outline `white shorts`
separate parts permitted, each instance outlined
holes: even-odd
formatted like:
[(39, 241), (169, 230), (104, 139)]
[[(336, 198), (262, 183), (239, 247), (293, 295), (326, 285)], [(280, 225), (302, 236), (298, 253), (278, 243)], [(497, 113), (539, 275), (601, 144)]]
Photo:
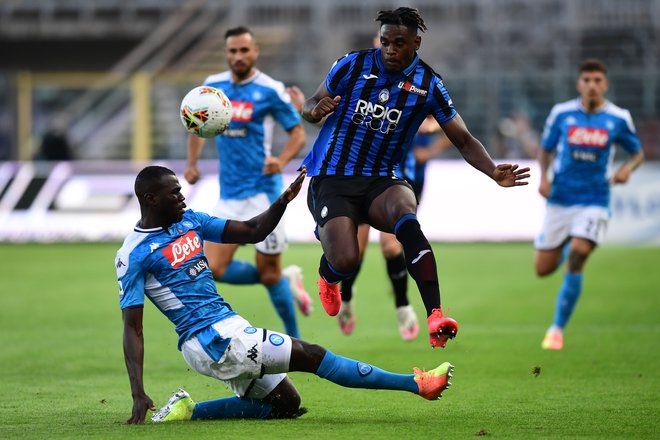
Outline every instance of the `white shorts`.
[[(212, 212), (214, 216), (227, 219), (243, 221), (248, 220), (260, 214), (270, 207), (271, 203), (267, 195), (263, 193), (244, 199), (219, 199)], [(264, 241), (260, 242), (255, 245), (256, 249), (261, 253), (269, 255), (277, 255), (282, 253), (287, 247), (287, 239), (285, 231), (284, 220), (281, 220), (274, 230), (268, 235)]]
[(601, 242), (604, 236), (610, 215), (608, 208), (597, 206), (564, 206), (547, 203), (543, 227), (534, 242), (536, 250), (550, 250), (558, 248), (570, 237), (582, 238), (597, 244)]
[(240, 316), (236, 315), (216, 323), (212, 326), (223, 339), (231, 338), (229, 345), (218, 361), (211, 358), (201, 345), (196, 336), (189, 339), (183, 344), (181, 350), (185, 360), (191, 368), (201, 374), (221, 380), (238, 396), (259, 399), (266, 397), (287, 375), (291, 355), (292, 343), (291, 339), (288, 335), (264, 329), (251, 326), (249, 322)]

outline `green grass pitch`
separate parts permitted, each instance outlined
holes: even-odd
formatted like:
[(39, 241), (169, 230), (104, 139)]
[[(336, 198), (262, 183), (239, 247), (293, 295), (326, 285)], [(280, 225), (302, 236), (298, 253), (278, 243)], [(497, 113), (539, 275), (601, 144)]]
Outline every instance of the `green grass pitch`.
[[(480, 437), (499, 439), (617, 438), (660, 439), (660, 247), (601, 247), (587, 264), (583, 295), (565, 335), (565, 349), (560, 352), (541, 351), (540, 342), (553, 313), (555, 295), (561, 280), (561, 273), (539, 280), (532, 273), (533, 250), (530, 243), (508, 244), (435, 244), (444, 306), (460, 324), (459, 336), (444, 350), (431, 350), (423, 333), (413, 343), (404, 343), (398, 336), (392, 300), (379, 248), (371, 245), (357, 285), (356, 302), (358, 321), (353, 336), (341, 335), (335, 318), (326, 316), (317, 300), (315, 313), (310, 318), (299, 317), (303, 337), (339, 353), (397, 372), (411, 372), (412, 367), (432, 368), (447, 360), (456, 366), (454, 385), (440, 401), (429, 402), (409, 393), (345, 389), (312, 375), (291, 374), (309, 412), (298, 420), (252, 421), (221, 421), (132, 426), (123, 424), (131, 413), (131, 397), (122, 354), (122, 327), (113, 262), (117, 244), (0, 245), (0, 372), (2, 391), (0, 402), (0, 438), (111, 438), (344, 439), (466, 439)], [(145, 385), (156, 405), (162, 405), (174, 390), (184, 386), (197, 401), (231, 395), (223, 384), (190, 371), (176, 348), (176, 336), (169, 322), (149, 302), (145, 312)], [(221, 293), (253, 324), (278, 330), (282, 328), (262, 286), (242, 287), (220, 285)], [(292, 245), (284, 257), (284, 263), (302, 265), (308, 290), (314, 293), (320, 245)], [(409, 284), (412, 303), (421, 318), (424, 309), (412, 279)], [(253, 259), (253, 248), (241, 248), (240, 256)]]

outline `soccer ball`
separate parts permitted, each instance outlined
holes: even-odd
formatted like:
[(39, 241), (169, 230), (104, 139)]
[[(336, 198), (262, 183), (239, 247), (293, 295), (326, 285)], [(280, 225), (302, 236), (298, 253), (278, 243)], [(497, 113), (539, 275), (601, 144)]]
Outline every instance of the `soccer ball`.
[(216, 88), (208, 86), (200, 86), (193, 89), (185, 95), (181, 103), (180, 112), (181, 121), (188, 132), (203, 138), (211, 138), (223, 133), (231, 121), (232, 113), (232, 106), (230, 101), (222, 91)]

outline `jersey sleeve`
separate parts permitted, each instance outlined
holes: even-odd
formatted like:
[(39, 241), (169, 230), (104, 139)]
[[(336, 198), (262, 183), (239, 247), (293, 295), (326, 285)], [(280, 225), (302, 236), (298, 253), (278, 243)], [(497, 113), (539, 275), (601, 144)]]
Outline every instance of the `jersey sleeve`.
[(131, 257), (131, 254), (126, 254), (123, 250), (119, 250), (115, 260), (115, 264), (119, 288), (119, 300), (121, 310), (133, 306), (140, 306), (144, 305), (145, 272), (142, 268), (141, 261)]
[(301, 118), (299, 114), (291, 103), (291, 98), (283, 84), (279, 83), (273, 90), (273, 92), (270, 98), (270, 112), (276, 120), (286, 131), (290, 130), (301, 122)]
[(546, 120), (541, 140), (541, 147), (547, 151), (554, 151), (558, 144), (561, 134), (559, 124), (559, 111), (557, 106), (555, 105), (552, 109)]
[(616, 139), (616, 142), (629, 153), (632, 154), (639, 152), (641, 149), (641, 143), (635, 129), (630, 112), (626, 110), (623, 117), (622, 128)]
[(202, 239), (218, 243), (222, 243), (222, 235), (225, 229), (228, 220), (212, 216), (202, 212), (194, 212), (194, 214), (201, 227)]
[(355, 57), (356, 52), (348, 53), (334, 63), (327, 76), (325, 82), (325, 86), (330, 95), (337, 96), (341, 96), (345, 91), (345, 79), (350, 68), (351, 63)]
[(438, 76), (436, 76), (432, 88), (432, 101), (433, 105), (431, 112), (440, 125), (445, 124), (454, 118), (458, 114), (454, 106), (453, 102), (444, 86), (442, 79)]

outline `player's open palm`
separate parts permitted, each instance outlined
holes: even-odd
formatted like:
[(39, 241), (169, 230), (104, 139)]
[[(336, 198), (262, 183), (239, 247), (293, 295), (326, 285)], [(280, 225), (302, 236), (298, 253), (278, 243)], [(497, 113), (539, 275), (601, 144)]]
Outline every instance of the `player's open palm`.
[(298, 177), (291, 184), (285, 191), (283, 195), (287, 202), (292, 201), (296, 197), (300, 190), (303, 182), (306, 175), (306, 168), (307, 167), (303, 166)]
[(519, 169), (517, 164), (501, 164), (496, 166), (495, 170), (493, 172), (493, 178), (500, 186), (507, 187), (527, 185), (529, 181), (526, 181), (530, 176), (529, 172), (531, 168), (527, 167)]

